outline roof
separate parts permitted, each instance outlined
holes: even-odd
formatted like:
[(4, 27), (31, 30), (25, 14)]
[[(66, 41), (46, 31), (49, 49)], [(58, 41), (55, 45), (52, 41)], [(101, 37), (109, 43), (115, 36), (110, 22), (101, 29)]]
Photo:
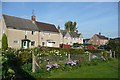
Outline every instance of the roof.
[(101, 39), (108, 39), (108, 37), (104, 37), (106, 36), (95, 34)]
[[(70, 36), (73, 37), (78, 37), (82, 34), (79, 34), (76, 32), (69, 32)], [(61, 32), (63, 36), (65, 36), (67, 32), (67, 30), (60, 30), (60, 32)]]
[(32, 30), (38, 31), (39, 30), (37, 26), (30, 20), (16, 17), (5, 15), (3, 15), (3, 17), (5, 21), (7, 27), (10, 28), (21, 30), (27, 30), (34, 31)]
[(84, 41), (89, 41), (91, 39), (84, 39)]
[(65, 30), (60, 30), (60, 31), (64, 38), (65, 34), (66, 36), (67, 31)]
[(41, 22), (37, 22), (36, 20), (36, 25), (37, 25), (40, 31), (46, 31), (55, 32), (59, 32), (57, 28), (56, 29), (55, 25), (46, 23)]
[(71, 37), (79, 37), (81, 35), (76, 32), (70, 32)]

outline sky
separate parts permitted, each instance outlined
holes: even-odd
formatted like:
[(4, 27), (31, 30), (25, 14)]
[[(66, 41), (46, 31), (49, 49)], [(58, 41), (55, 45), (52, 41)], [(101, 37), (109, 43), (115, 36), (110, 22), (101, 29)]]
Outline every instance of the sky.
[(116, 2), (3, 2), (2, 5), (2, 13), (5, 14), (18, 17), (29, 19), (31, 19), (33, 9), (34, 9), (34, 13), (36, 16), (37, 21), (53, 24), (57, 27), (58, 27), (58, 24), (62, 30), (65, 26), (63, 25), (68, 21), (73, 21), (77, 22), (77, 27), (79, 31), (79, 32), (83, 34), (84, 38), (90, 38), (95, 34), (101, 32), (102, 35), (112, 38), (118, 37), (118, 3)]

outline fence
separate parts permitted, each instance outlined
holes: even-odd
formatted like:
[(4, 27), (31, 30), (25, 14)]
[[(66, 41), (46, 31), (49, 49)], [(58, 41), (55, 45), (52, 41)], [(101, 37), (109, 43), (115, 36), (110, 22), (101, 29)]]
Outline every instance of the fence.
[[(111, 51), (107, 52), (92, 53), (91, 53), (87, 51), (83, 53), (85, 54), (81, 53), (77, 54), (73, 52), (72, 54), (66, 50), (67, 51), (63, 51), (61, 52), (60, 50), (56, 50), (52, 49), (54, 50), (49, 50), (37, 51), (37, 50), (32, 53), (32, 70), (34, 73), (37, 68), (46, 67), (46, 65), (51, 64), (49, 65), (57, 63), (58, 64), (63, 64), (63, 66), (66, 62), (71, 61), (80, 61), (82, 58), (82, 61), (88, 61), (86, 62), (90, 61), (95, 58), (100, 58), (98, 59), (103, 58), (101, 59), (105, 60), (107, 56), (107, 58), (112, 58), (112, 56), (113, 54), (115, 57), (115, 52), (112, 54), (112, 52)], [(36, 53), (38, 54), (35, 54)]]

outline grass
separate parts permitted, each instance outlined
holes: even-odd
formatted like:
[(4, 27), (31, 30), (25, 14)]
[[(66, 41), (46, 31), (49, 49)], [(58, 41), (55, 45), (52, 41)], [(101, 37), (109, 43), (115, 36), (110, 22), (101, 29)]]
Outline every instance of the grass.
[(118, 61), (119, 60), (115, 59), (114, 60), (106, 62), (99, 63), (98, 65), (94, 66), (86, 66), (82, 65), (84, 66), (77, 68), (79, 69), (68, 71), (59, 71), (58, 73), (58, 71), (51, 74), (50, 78), (118, 78)]

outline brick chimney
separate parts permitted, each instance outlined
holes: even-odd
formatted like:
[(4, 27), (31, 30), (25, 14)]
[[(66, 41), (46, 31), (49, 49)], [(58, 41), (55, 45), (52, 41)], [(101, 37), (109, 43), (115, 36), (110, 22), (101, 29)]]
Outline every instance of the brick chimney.
[(99, 34), (100, 35), (101, 35), (100, 31)]
[(58, 26), (58, 30), (60, 33), (60, 26)]
[(32, 15), (31, 18), (32, 21), (36, 21), (36, 16), (34, 15)]

